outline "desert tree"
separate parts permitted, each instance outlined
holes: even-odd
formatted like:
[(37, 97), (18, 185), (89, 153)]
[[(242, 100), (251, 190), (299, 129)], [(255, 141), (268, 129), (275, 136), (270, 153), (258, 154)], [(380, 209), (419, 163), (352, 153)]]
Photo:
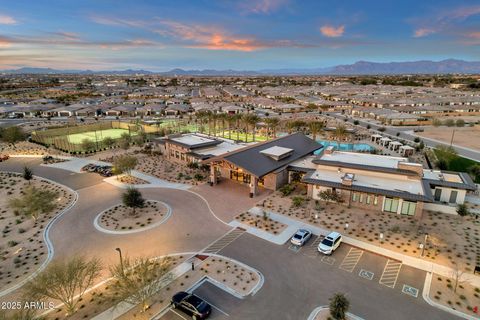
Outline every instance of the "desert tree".
[(51, 212), (58, 206), (55, 200), (59, 193), (49, 190), (44, 190), (37, 188), (33, 186), (29, 186), (22, 195), (9, 201), (9, 206), (14, 210), (27, 216), (31, 217), (36, 221), (41, 214), (46, 214)]
[(17, 142), (24, 140), (26, 136), (24, 132), (21, 127), (15, 126), (11, 126), (2, 130), (1, 139), (5, 142), (13, 145)]
[(34, 299), (41, 301), (52, 299), (58, 300), (64, 304), (67, 315), (75, 314), (77, 305), (88, 288), (93, 285), (95, 280), (100, 274), (102, 267), (100, 260), (93, 258), (88, 260), (83, 257), (74, 257), (66, 261), (57, 261), (50, 264), (46, 269), (25, 285), (24, 292)]
[(145, 204), (145, 200), (139, 190), (133, 187), (129, 187), (122, 195), (122, 201), (125, 206), (132, 209), (131, 214), (133, 216), (135, 216), (137, 207), (138, 208), (142, 208)]
[(122, 134), (120, 138), (120, 147), (125, 150), (127, 150), (130, 146), (132, 139), (131, 135), (130, 134), (125, 132), (125, 133)]
[(109, 137), (105, 137), (103, 140), (103, 144), (106, 145), (104, 146), (110, 149), (115, 145), (115, 140), (113, 138)]
[(26, 166), (24, 166), (23, 171), (23, 176), (24, 180), (28, 181), (29, 186), (30, 185), (33, 178), (33, 171), (30, 167)]
[(346, 319), (346, 315), (349, 307), (349, 302), (345, 295), (341, 293), (336, 293), (330, 300), (329, 308), (331, 317), (336, 320), (344, 320)]
[(140, 304), (143, 311), (148, 310), (151, 298), (162, 288), (172, 280), (173, 276), (169, 271), (172, 263), (170, 258), (153, 259), (145, 257), (140, 257), (133, 260), (127, 257), (122, 260), (122, 262), (110, 268), (111, 275), (113, 279), (111, 287), (111, 292), (115, 292), (113, 298), (119, 303), (123, 301), (136, 305)]
[(93, 140), (86, 138), (82, 140), (80, 144), (81, 149), (85, 152), (89, 152), (94, 150), (96, 145), (95, 146), (95, 142)]
[(464, 275), (464, 271), (462, 267), (457, 263), (455, 263), (453, 268), (452, 269), (451, 273), (451, 277), (453, 281), (453, 288), (452, 288), (455, 293), (457, 292), (458, 285), (464, 282), (463, 275)]
[(134, 169), (137, 164), (138, 160), (135, 156), (131, 155), (123, 155), (116, 158), (115, 158), (113, 166), (115, 174), (121, 174), (125, 173), (129, 175), (131, 175), (131, 171)]

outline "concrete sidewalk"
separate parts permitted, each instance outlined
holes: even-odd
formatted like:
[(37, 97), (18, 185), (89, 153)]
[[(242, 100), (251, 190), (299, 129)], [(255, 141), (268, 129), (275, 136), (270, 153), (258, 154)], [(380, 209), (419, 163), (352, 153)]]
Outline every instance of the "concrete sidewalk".
[[(166, 188), (182, 190), (189, 190), (192, 186), (187, 184), (177, 183), (171, 182), (151, 176), (136, 170), (133, 170), (131, 173), (132, 176), (143, 180), (148, 182), (148, 184), (141, 184), (133, 185), (134, 187), (139, 189), (142, 188)], [(104, 181), (113, 185), (120, 188), (126, 188), (132, 185), (123, 183), (118, 180), (116, 176), (114, 176), (104, 179)]]
[[(410, 256), (359, 240), (347, 236), (343, 236), (343, 241), (348, 244), (364, 250), (372, 252), (400, 261), (404, 264), (424, 271), (438, 274), (450, 278), (454, 271), (452, 268), (422, 259)], [(271, 242), (278, 244), (286, 243), (298, 228), (304, 228), (310, 230), (313, 234), (325, 236), (331, 231), (296, 220), (274, 212), (267, 211), (270, 218), (289, 226), (280, 235), (276, 236), (253, 227), (249, 227), (241, 226), (250, 233)], [(480, 276), (465, 273), (462, 280), (476, 287), (480, 287)], [(261, 216), (263, 209), (256, 207), (249, 211)], [(244, 225), (234, 220), (230, 225), (239, 224)]]
[(81, 168), (88, 164), (94, 164), (104, 166), (111, 166), (111, 164), (107, 162), (100, 161), (83, 158), (78, 158), (72, 157), (70, 160), (63, 162), (45, 165), (45, 166), (50, 167), (57, 168), (70, 171), (77, 173), (82, 173)]

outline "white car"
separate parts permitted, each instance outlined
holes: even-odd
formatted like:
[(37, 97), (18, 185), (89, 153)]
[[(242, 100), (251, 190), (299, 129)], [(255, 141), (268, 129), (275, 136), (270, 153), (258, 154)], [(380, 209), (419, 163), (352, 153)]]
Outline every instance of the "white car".
[(298, 246), (302, 246), (309, 240), (312, 235), (312, 233), (308, 230), (304, 229), (300, 229), (292, 236), (291, 241), (292, 244)]
[(318, 251), (321, 253), (328, 255), (332, 254), (340, 245), (342, 241), (342, 237), (340, 233), (336, 232), (332, 232), (326, 236), (319, 244), (318, 247)]

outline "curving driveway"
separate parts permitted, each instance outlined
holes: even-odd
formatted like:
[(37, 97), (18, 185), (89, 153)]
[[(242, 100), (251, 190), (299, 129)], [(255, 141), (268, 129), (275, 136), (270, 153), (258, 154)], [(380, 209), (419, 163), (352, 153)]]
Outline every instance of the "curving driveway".
[(155, 256), (179, 252), (198, 252), (232, 228), (220, 221), (213, 215), (204, 200), (194, 193), (182, 190), (159, 188), (142, 189), (143, 198), (162, 201), (170, 205), (173, 209), (171, 217), (158, 227), (134, 234), (116, 235), (103, 233), (95, 229), (93, 222), (96, 215), (106, 209), (121, 202), (121, 195), (124, 190), (118, 188), (110, 184), (103, 182), (103, 178), (96, 174), (86, 173), (74, 173), (65, 170), (42, 166), (40, 159), (18, 158), (13, 158), (5, 162), (0, 163), (0, 170), (22, 172), (25, 164), (32, 168), (35, 175), (46, 178), (67, 186), (77, 191), (79, 196), (76, 204), (52, 226), (49, 236), (55, 251), (54, 260), (70, 257), (74, 255), (95, 256), (101, 258), (106, 267), (118, 261), (118, 254), (114, 248), (121, 247), (124, 256), (135, 257), (144, 255)]

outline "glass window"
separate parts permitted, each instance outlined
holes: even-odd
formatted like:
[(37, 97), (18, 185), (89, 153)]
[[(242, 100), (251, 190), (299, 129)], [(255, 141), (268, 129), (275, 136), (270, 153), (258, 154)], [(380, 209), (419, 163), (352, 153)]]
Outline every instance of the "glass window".
[(383, 211), (396, 213), (398, 209), (399, 201), (399, 199), (389, 198), (385, 198), (384, 209), (385, 210)]
[(378, 196), (374, 196), (374, 200), (373, 203), (374, 205), (378, 205)]
[(363, 200), (364, 194), (360, 194), (359, 198), (359, 202), (362, 203), (363, 203)]
[(454, 190), (452, 190), (450, 196), (449, 203), (456, 203), (457, 199), (458, 191)]
[(355, 202), (356, 202), (358, 198), (358, 194), (354, 192), (352, 195), (352, 201)]
[(414, 216), (416, 208), (416, 203), (414, 202), (404, 201), (402, 205), (401, 214), (406, 215)]
[(366, 197), (366, 204), (368, 204), (368, 206), (371, 202), (371, 197), (372, 196), (368, 195)]

